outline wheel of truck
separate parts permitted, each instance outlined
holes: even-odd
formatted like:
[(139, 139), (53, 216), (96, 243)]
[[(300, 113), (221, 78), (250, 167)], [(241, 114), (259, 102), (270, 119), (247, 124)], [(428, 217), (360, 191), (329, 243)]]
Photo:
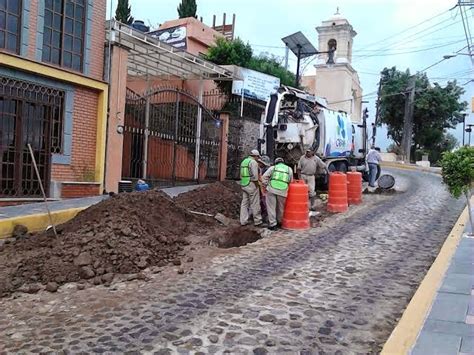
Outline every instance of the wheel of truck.
[(336, 170), (340, 172), (347, 173), (348, 169), (348, 166), (346, 162), (337, 162), (336, 166)]

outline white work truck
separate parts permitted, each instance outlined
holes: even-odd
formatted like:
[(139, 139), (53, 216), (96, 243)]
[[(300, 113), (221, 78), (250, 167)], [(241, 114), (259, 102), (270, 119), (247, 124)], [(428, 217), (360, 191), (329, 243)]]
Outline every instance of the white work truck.
[(289, 87), (281, 86), (276, 93), (271, 95), (267, 103), (265, 112), (261, 117), (259, 147), (262, 154), (268, 155), (272, 160), (276, 157), (283, 157), (286, 163), (295, 166), (307, 149), (311, 149), (326, 162), (330, 171), (337, 171), (346, 172), (350, 170), (355, 170), (363, 173), (364, 179), (368, 179), (368, 169), (365, 158), (368, 151), (368, 140), (366, 118), (359, 124), (352, 122), (350, 116), (343, 112), (328, 109), (325, 100), (318, 98), (303, 91)]

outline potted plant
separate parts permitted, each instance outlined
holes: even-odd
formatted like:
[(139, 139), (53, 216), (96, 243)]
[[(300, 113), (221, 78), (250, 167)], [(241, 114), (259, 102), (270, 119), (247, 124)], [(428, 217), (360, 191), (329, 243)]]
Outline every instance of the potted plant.
[(465, 195), (467, 202), (472, 234), (474, 231), (474, 227), (471, 206), (472, 187), (474, 180), (474, 148), (466, 146), (452, 152), (445, 152), (441, 161), (443, 183), (447, 185), (448, 190), (453, 197), (458, 198), (462, 195)]

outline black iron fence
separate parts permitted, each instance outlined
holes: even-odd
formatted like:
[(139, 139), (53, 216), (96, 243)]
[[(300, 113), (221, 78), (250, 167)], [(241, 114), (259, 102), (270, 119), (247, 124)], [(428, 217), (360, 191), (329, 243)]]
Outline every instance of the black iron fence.
[(127, 93), (124, 136), (122, 175), (124, 179), (133, 179), (143, 178), (157, 186), (175, 185), (182, 183), (213, 181), (217, 179), (219, 174), (219, 157), (221, 137), (221, 122), (215, 114), (209, 110), (190, 94), (178, 89), (158, 89), (142, 97), (128, 89)]

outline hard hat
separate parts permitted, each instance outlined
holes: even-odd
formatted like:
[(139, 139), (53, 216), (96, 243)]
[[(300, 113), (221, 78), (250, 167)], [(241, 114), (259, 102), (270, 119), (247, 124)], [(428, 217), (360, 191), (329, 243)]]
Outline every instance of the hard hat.
[(251, 151), (250, 154), (251, 156), (255, 156), (260, 157), (260, 154), (258, 150), (255, 149)]
[(271, 165), (271, 161), (269, 157), (265, 155), (263, 156), (262, 156), (258, 159), (258, 163), (259, 162), (267, 167)]
[(280, 157), (279, 157), (275, 159), (275, 164), (282, 163), (284, 162), (284, 159)]

